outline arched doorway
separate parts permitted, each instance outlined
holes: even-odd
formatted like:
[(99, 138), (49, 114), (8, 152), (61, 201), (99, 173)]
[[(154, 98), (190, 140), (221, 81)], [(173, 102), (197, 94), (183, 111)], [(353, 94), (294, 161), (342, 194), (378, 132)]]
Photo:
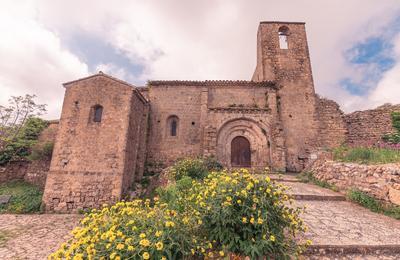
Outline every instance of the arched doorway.
[(247, 138), (246, 138), (242, 136), (238, 136), (233, 139), (232, 138), (231, 147), (231, 165), (234, 167), (251, 167), (251, 156), (250, 143)]

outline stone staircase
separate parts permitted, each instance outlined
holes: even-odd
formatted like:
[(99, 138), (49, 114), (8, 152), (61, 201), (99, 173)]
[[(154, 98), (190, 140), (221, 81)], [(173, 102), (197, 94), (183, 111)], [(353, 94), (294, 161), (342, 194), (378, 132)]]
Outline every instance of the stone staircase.
[(306, 207), (306, 211), (302, 217), (308, 227), (308, 230), (303, 239), (309, 239), (313, 241), (313, 244), (302, 257), (302, 259), (400, 259), (400, 221), (380, 214), (374, 213), (362, 207), (347, 201), (344, 195), (312, 184), (304, 183), (300, 182), (294, 174), (283, 175), (270, 175), (271, 179), (290, 188), (289, 193), (295, 198), (297, 206)]

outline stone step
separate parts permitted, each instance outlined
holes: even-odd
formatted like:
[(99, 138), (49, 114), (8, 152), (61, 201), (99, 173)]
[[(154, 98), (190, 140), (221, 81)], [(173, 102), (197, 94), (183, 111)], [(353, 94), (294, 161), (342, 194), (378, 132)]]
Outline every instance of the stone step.
[(400, 221), (380, 214), (374, 213), (362, 207), (350, 202), (344, 201), (296, 201), (295, 204), (301, 207), (306, 207), (305, 212), (301, 216), (308, 228), (307, 231), (301, 239), (309, 239), (314, 243), (304, 255), (305, 259), (400, 259)]
[(290, 189), (286, 192), (294, 198), (294, 199), (299, 200), (305, 200), (326, 201), (344, 201), (347, 199), (344, 195), (312, 184), (299, 182), (293, 182), (279, 181), (279, 182)]

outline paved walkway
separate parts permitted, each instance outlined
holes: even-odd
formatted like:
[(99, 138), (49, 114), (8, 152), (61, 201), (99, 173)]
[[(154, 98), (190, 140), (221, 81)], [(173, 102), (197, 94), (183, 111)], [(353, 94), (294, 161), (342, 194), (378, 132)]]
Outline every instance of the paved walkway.
[[(309, 184), (300, 183), (294, 176), (282, 176), (278, 181), (292, 188), (290, 192), (296, 199), (297, 205), (307, 207), (306, 212), (302, 217), (309, 228), (303, 239), (311, 239), (313, 244), (304, 259), (400, 259), (400, 221), (375, 213), (349, 202), (345, 201), (343, 195)], [(0, 215), (0, 259), (44, 259), (69, 237), (69, 232), (79, 223), (80, 215), (45, 214), (41, 215), (7, 215)], [(280, 176), (272, 176), (272, 179), (278, 179)]]
[(310, 255), (304, 257), (307, 259), (400, 259), (400, 221), (370, 211), (351, 202), (343, 201), (344, 196), (338, 193), (310, 184), (301, 183), (294, 180), (290, 181), (285, 180), (280, 182), (291, 188), (290, 193), (298, 198), (295, 203), (299, 206), (306, 206), (306, 211), (302, 217), (309, 229), (305, 235), (305, 239), (312, 239), (313, 245), (309, 251)]
[(48, 255), (56, 250), (60, 244), (69, 238), (70, 231), (77, 225), (81, 216), (77, 215), (54, 214), (32, 215), (20, 215), (2, 214), (0, 217), (0, 259), (4, 260), (9, 259), (27, 259), (32, 260), (41, 259), (45, 259)]

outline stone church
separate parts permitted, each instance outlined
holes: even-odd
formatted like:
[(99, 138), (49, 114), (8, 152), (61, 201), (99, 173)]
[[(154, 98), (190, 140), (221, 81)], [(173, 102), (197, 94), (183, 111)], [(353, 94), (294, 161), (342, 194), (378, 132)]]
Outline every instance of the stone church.
[(179, 158), (191, 156), (214, 156), (227, 167), (269, 168), (279, 171), (301, 171), (308, 161), (316, 158), (318, 151), (342, 144), (348, 131), (341, 111), (335, 102), (317, 97), (315, 93), (304, 22), (260, 22), (257, 36), (257, 64), (251, 81), (224, 80), (196, 81), (149, 81), (145, 87), (138, 87), (100, 72), (88, 77), (65, 83), (65, 96), (51, 164), (45, 187), (44, 200), (47, 210), (69, 212), (113, 202), (123, 198), (133, 181), (142, 179), (145, 162), (160, 162), (167, 165)]

